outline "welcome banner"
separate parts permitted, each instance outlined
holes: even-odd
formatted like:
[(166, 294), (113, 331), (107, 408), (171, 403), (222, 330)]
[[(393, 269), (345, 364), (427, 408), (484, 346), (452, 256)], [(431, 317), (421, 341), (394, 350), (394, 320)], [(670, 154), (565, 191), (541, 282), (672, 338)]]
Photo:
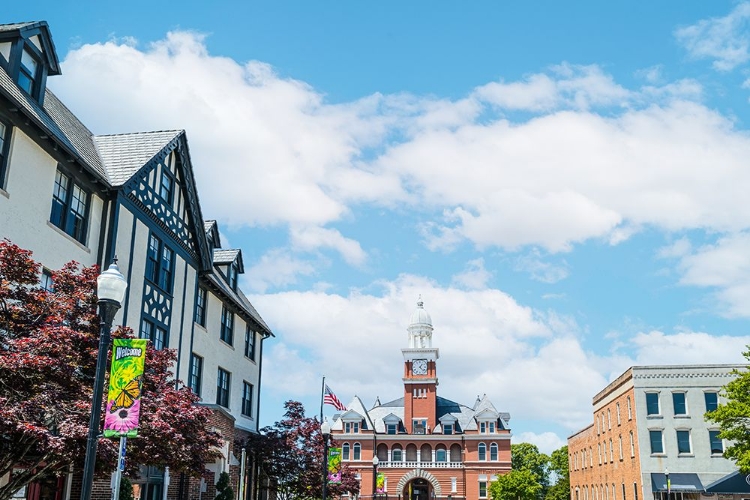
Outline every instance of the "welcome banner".
[(342, 479), (341, 466), (341, 448), (329, 448), (327, 469), (328, 471), (328, 484), (340, 484)]
[(104, 425), (104, 437), (136, 437), (139, 423), (141, 387), (145, 366), (145, 356), (148, 339), (114, 339), (109, 387)]
[(376, 478), (376, 493), (384, 493), (385, 489), (385, 475), (382, 473), (378, 472)]

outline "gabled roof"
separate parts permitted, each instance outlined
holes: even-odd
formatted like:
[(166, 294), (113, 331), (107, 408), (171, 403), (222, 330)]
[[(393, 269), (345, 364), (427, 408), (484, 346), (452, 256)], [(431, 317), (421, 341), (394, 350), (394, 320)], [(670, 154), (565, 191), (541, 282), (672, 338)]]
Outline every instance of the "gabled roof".
[(168, 146), (171, 141), (185, 131), (179, 130), (170, 130), (166, 131), (142, 132), (133, 133), (94, 136), (93, 141), (97, 152), (103, 164), (110, 183), (113, 187), (121, 186)]
[(237, 249), (215, 249), (213, 253), (213, 261), (214, 265), (222, 265), (231, 264), (235, 262), (237, 263), (239, 273), (244, 273), (244, 266), (242, 258), (241, 250)]
[(218, 229), (218, 225), (216, 220), (205, 220), (204, 223), (204, 231), (209, 241), (213, 242), (213, 248), (221, 248), (221, 243)]
[(57, 75), (61, 74), (59, 61), (47, 22), (45, 21), (36, 21), (32, 22), (27, 22), (7, 24), (0, 24), (0, 37), (7, 38), (3, 35), (11, 35), (15, 34), (27, 38), (39, 34), (43, 48), (43, 53), (45, 57), (49, 75)]

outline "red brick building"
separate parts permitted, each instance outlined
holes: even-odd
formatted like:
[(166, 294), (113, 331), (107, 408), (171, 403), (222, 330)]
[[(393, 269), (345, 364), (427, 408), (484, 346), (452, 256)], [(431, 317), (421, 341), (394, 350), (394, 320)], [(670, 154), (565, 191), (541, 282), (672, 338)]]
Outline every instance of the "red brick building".
[[(471, 407), (441, 397), (437, 394), (439, 349), (432, 346), (432, 322), (420, 299), (408, 325), (409, 346), (402, 349), (404, 359), (403, 372), (403, 394), (397, 399), (382, 404), (378, 399), (369, 411), (356, 396), (344, 412), (333, 417), (332, 435), (342, 452), (343, 461), (356, 472), (361, 484), (360, 498), (385, 497), (408, 500), (461, 499), (475, 500), (488, 497), (489, 484), (496, 476), (511, 471), (511, 435), (509, 426), (510, 414), (498, 412), (487, 396), (477, 399)], [(378, 473), (384, 475), (383, 490), (375, 493), (375, 480)]]

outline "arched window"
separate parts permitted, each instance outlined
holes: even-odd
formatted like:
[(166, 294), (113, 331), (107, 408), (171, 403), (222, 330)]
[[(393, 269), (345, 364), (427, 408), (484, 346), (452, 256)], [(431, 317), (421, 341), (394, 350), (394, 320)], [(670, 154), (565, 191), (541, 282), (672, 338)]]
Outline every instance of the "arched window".
[(436, 449), (436, 462), (446, 462), (447, 460), (447, 452), (445, 447), (441, 445), (439, 445)]
[(402, 449), (400, 445), (395, 445), (392, 447), (391, 454), (391, 460), (394, 462), (402, 462), (403, 460)]
[(478, 460), (483, 461), (487, 460), (486, 453), (486, 447), (485, 443), (480, 443), (478, 446)]
[(432, 447), (428, 444), (423, 444), (420, 449), (420, 462), (422, 463), (433, 462), (432, 451)]
[(631, 399), (629, 395), (627, 398), (627, 406), (628, 420), (632, 420), (632, 412)]
[(360, 460), (361, 458), (361, 447), (360, 443), (355, 443), (353, 447), (353, 460)]
[(497, 443), (492, 443), (490, 446), (490, 460), (493, 461), (497, 461), (498, 459), (498, 447)]
[(405, 461), (410, 462), (416, 462), (417, 460), (417, 449), (416, 445), (412, 444), (408, 444), (406, 448), (405, 453)]
[(350, 458), (350, 447), (349, 443), (344, 443), (342, 446), (342, 459), (345, 460), (349, 460)]
[(457, 444), (453, 444), (450, 449), (450, 461), (458, 463), (462, 461), (461, 459), (462, 453), (461, 446)]

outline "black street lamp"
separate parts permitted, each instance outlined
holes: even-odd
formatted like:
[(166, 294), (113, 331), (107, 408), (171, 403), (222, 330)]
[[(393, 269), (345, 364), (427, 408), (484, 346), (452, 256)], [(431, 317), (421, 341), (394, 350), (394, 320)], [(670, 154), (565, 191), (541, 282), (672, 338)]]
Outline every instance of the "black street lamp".
[(327, 489), (328, 475), (328, 443), (329, 437), (331, 433), (331, 429), (330, 425), (326, 419), (321, 425), (321, 432), (323, 439), (324, 444), (323, 465), (323, 473), (322, 496), (322, 500), (326, 500)]
[(81, 500), (90, 500), (92, 490), (98, 440), (106, 360), (110, 341), (112, 323), (115, 315), (121, 306), (128, 285), (124, 277), (119, 271), (115, 258), (109, 268), (97, 277), (97, 292), (100, 321), (100, 338), (94, 382), (92, 401), (92, 408), (88, 434), (85, 462), (82, 483)]
[(379, 460), (376, 454), (374, 454), (373, 457), (372, 461), (373, 467), (373, 482), (372, 493), (373, 499), (375, 499), (377, 491), (377, 476), (378, 478), (377, 470), (379, 462)]
[(666, 467), (665, 470), (665, 474), (664, 472), (667, 491), (667, 500), (671, 499), (670, 498), (671, 490), (670, 475), (669, 471)]

